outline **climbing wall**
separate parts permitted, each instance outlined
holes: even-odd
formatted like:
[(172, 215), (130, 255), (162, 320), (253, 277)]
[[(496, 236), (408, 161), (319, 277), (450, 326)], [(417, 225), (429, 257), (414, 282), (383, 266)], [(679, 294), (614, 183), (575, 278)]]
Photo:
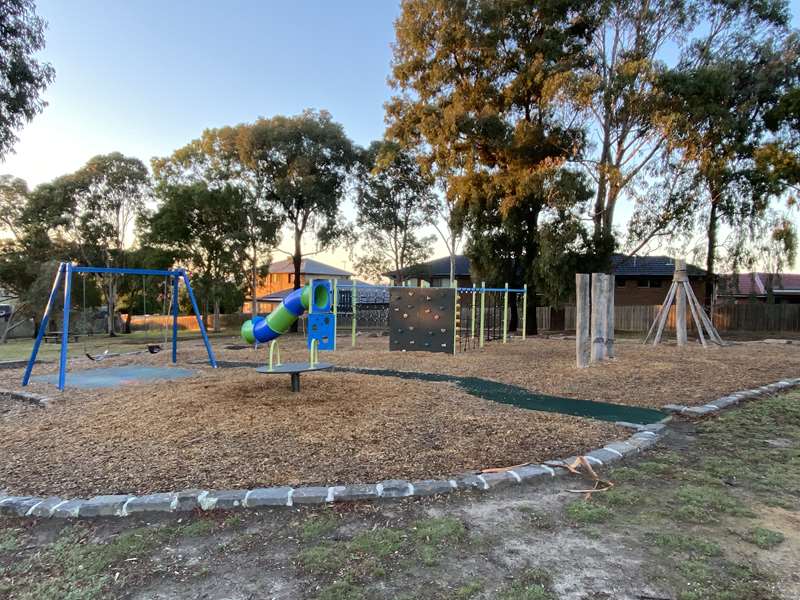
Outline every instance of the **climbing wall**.
[(389, 324), (390, 330), (390, 350), (440, 352), (453, 353), (455, 317), (455, 288), (392, 288), (390, 296)]

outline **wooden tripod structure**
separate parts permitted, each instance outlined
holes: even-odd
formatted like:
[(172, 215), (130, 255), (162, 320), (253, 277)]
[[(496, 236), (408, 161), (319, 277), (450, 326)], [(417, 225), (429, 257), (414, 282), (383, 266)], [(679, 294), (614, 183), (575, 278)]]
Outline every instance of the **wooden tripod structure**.
[(703, 348), (707, 346), (706, 336), (710, 342), (723, 346), (724, 343), (709, 317), (705, 312), (695, 295), (688, 278), (685, 261), (676, 259), (673, 281), (665, 299), (644, 341), (646, 345), (655, 331), (652, 341), (653, 345), (659, 344), (673, 303), (676, 307), (676, 328), (677, 346), (687, 346), (687, 303), (690, 311)]

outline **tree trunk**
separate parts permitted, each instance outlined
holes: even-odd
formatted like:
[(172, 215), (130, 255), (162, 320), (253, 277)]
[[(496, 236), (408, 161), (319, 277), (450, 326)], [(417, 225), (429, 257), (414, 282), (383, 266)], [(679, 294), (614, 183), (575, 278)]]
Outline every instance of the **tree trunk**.
[(6, 326), (0, 339), (0, 343), (5, 344), (7, 343), (8, 332), (10, 332), (14, 317), (16, 314), (15, 308), (12, 304), (11, 309), (11, 313), (8, 317), (6, 321)]
[(712, 308), (713, 291), (715, 283), (715, 266), (717, 243), (718, 211), (718, 197), (715, 193), (715, 186), (710, 185), (711, 198), (711, 206), (710, 210), (707, 234), (707, 251), (705, 284), (706, 284), (704, 304), (710, 312)]
[(220, 304), (219, 300), (215, 297), (213, 304), (213, 332), (220, 332)]
[(132, 310), (132, 309), (133, 308), (129, 307), (126, 318), (125, 325), (124, 333), (129, 334), (131, 333)]
[[(301, 247), (302, 233), (299, 229), (295, 228), (295, 236), (294, 240), (295, 244), (293, 257), (294, 275), (294, 280), (293, 289), (299, 289), (301, 286), (301, 275), (302, 253)], [(298, 330), (299, 320), (295, 320), (290, 329), (291, 332), (296, 333)]]
[(455, 281), (455, 241), (453, 236), (451, 236), (450, 255), (450, 263), (449, 265), (450, 269), (449, 274), (450, 272), (450, 285), (452, 285), (452, 282)]
[(107, 298), (108, 320), (107, 324), (109, 337), (113, 337), (116, 335), (114, 331), (115, 309), (115, 283), (113, 275), (109, 275)]
[(253, 253), (252, 260), (251, 283), (251, 314), (254, 318), (258, 313), (258, 308), (257, 295), (258, 281), (257, 250), (255, 242), (252, 247)]

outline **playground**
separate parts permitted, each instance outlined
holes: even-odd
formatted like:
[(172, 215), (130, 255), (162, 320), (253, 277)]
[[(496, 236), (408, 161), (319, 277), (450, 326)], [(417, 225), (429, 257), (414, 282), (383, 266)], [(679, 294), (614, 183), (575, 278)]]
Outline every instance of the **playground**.
[[(267, 347), (228, 350), (239, 338), (214, 338), (214, 349), (220, 368), (211, 369), (203, 340), (180, 341), (177, 367), (169, 367), (169, 352), (110, 358), (99, 365), (76, 352), (68, 374), (113, 368), (157, 367), (192, 371), (192, 376), (168, 380), (129, 380), (114, 387), (78, 388), (67, 385), (64, 392), (35, 377), (57, 375), (57, 362), (37, 365), (28, 390), (53, 399), (47, 409), (9, 399), (0, 400), (0, 487), (15, 493), (85, 497), (105, 493), (144, 493), (192, 488), (215, 489), (284, 485), (372, 482), (393, 478), (424, 479), (577, 455), (627, 434), (611, 422), (522, 408), (480, 398), (452, 382), (430, 381), (336, 370), (304, 374), (302, 392), (291, 393), (288, 376), (264, 376), (251, 366), (267, 363)], [(725, 393), (774, 381), (798, 373), (800, 346), (751, 342), (690, 352), (672, 345), (645, 346), (638, 340), (617, 340), (617, 359), (585, 369), (574, 368), (575, 340), (539, 337), (486, 344), (483, 350), (455, 354), (389, 351), (388, 337), (358, 336), (354, 348), (349, 337), (339, 337), (336, 352), (322, 352), (322, 358), (340, 368), (384, 369), (475, 378), (518, 386), (537, 394), (651, 408), (670, 403), (699, 405)], [(308, 351), (304, 335), (288, 334), (280, 339), (284, 362), (307, 360)], [(19, 390), (21, 369), (0, 370), (0, 387)]]

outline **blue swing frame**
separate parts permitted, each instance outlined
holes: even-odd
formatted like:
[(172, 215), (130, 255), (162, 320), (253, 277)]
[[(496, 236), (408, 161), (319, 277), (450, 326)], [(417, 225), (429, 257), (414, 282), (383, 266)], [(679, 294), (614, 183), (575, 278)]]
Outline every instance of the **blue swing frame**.
[(186, 269), (163, 270), (147, 269), (98, 267), (76, 265), (64, 261), (59, 265), (32, 351), (22, 381), (22, 386), (28, 385), (33, 367), (43, 338), (46, 331), (50, 316), (60, 284), (64, 279), (64, 303), (62, 332), (59, 367), (58, 389), (62, 391), (65, 387), (67, 364), (69, 319), (72, 285), (72, 274), (79, 273), (117, 274), (127, 275), (162, 276), (172, 278), (172, 293), (171, 313), (173, 317), (172, 334), (172, 363), (177, 363), (178, 313), (178, 295), (180, 279), (184, 281), (192, 306), (208, 355), (211, 366), (217, 369), (217, 363), (197, 303)]

